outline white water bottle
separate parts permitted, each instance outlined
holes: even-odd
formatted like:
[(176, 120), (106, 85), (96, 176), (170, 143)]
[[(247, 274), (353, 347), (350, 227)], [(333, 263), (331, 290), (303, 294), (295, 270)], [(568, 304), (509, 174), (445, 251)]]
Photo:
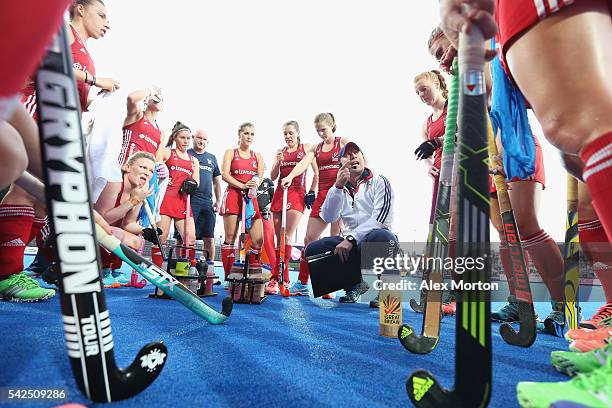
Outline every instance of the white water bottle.
[(192, 292), (196, 293), (198, 289), (199, 280), (194, 278), (200, 277), (196, 267), (196, 262), (194, 258), (191, 263), (189, 270), (188, 276), (192, 278), (193, 279), (189, 279), (189, 283), (188, 287)]
[(257, 192), (259, 184), (259, 178), (256, 174), (252, 179), (255, 183), (255, 185), (249, 189), (248, 193), (248, 197), (252, 199), (256, 199), (257, 197)]

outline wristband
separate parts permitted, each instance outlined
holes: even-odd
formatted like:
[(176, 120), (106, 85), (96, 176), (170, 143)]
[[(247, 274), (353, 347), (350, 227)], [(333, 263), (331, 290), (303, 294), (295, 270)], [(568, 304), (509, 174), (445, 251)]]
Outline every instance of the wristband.
[(95, 86), (96, 84), (96, 77), (97, 76), (93, 75), (92, 76), (91, 86)]

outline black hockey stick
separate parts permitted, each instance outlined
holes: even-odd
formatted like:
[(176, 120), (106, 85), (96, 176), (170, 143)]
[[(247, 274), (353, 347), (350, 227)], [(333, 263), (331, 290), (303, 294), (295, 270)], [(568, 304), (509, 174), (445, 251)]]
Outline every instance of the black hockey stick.
[[(510, 267), (512, 271), (515, 288), (515, 297), (518, 304), (519, 320), (519, 329), (518, 333), (509, 323), (503, 323), (500, 327), (500, 336), (509, 344), (525, 347), (531, 346), (536, 338), (536, 322), (535, 313), (524, 254), (505, 179), (500, 173), (496, 172), (493, 176), (496, 187), (500, 211), (506, 243), (508, 250)], [(489, 160), (492, 166), (498, 153), (490, 121), (487, 122), (488, 133), (488, 142)]]
[(109, 315), (106, 305), (99, 264), (98, 247), (94, 234), (94, 225), (85, 160), (79, 102), (75, 84), (71, 54), (66, 37), (65, 27), (63, 25), (36, 76), (36, 86), (44, 181), (46, 188), (46, 206), (51, 224), (52, 238), (56, 243), (53, 247), (60, 271), (59, 284), (66, 345), (73, 373), (80, 390), (90, 399), (97, 402), (109, 402), (132, 397), (147, 388), (159, 375), (166, 361), (167, 347), (161, 342), (149, 343), (140, 350), (132, 364), (124, 369), (117, 367), (113, 350), (114, 346)]
[[(409, 299), (409, 303), (412, 310), (418, 313), (422, 313), (426, 302), (427, 294), (427, 289), (421, 288), (420, 290), (419, 301), (413, 298)], [(425, 249), (424, 258), (426, 259), (432, 256), (431, 251), (434, 224), (430, 223), (428, 230), (428, 235)], [(427, 281), (429, 278), (429, 270), (424, 267), (422, 281)]]
[(123, 244), (115, 237), (106, 233), (100, 226), (96, 226), (96, 232), (98, 241), (108, 250), (126, 262), (146, 279), (169, 296), (177, 300), (196, 314), (212, 324), (221, 324), (230, 316), (233, 306), (233, 299), (228, 295), (222, 302), (222, 312), (217, 312), (198, 296), (186, 287), (170, 274), (157, 266), (153, 263)]
[(423, 322), (420, 336), (409, 324), (401, 325), (398, 330), (398, 337), (402, 345), (408, 350), (414, 353), (425, 354), (433, 351), (439, 339), (441, 315), (442, 290), (434, 286), (443, 284), (444, 276), (443, 260), (448, 256), (448, 242), (450, 227), (451, 188), (455, 153), (455, 141), (459, 85), (456, 62), (455, 64), (450, 89), (441, 167), (435, 216), (431, 242), (428, 246), (429, 252), (426, 258), (427, 263), (423, 276), (423, 283), (429, 288), (421, 293), (421, 297), (425, 291), (423, 307)]
[[(444, 389), (430, 372), (423, 370), (416, 371), (407, 379), (406, 388), (410, 399), (417, 407), (485, 407), (489, 402), (492, 384), (491, 370), (490, 293), (487, 287), (490, 273), (489, 255), (489, 190), (487, 148), (487, 118), (484, 76), (484, 40), (478, 28), (473, 25), (469, 35), (460, 34), (459, 60), (461, 83), (459, 133), (459, 155), (457, 245), (457, 257), (474, 260), (474, 267), (466, 267), (464, 272), (456, 275), (459, 287), (457, 293), (455, 385), (451, 390)], [(468, 286), (475, 285), (475, 289)]]

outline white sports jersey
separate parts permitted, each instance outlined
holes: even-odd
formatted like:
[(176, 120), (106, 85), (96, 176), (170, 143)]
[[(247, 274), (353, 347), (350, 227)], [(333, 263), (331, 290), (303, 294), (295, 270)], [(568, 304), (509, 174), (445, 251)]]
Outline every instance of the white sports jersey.
[(342, 189), (332, 186), (329, 190), (325, 201), (320, 212), (320, 217), (326, 222), (330, 223), (341, 219), (348, 230), (342, 232), (346, 235), (352, 235), (358, 243), (372, 230), (381, 228), (391, 230), (392, 226), (394, 206), (394, 193), (389, 181), (383, 175), (375, 175), (367, 168), (361, 180), (354, 189), (347, 185)]

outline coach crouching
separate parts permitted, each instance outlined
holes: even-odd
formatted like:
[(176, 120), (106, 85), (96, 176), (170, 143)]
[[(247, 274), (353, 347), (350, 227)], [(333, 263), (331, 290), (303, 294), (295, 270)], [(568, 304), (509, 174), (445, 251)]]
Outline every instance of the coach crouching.
[[(369, 168), (365, 167), (365, 158), (360, 148), (353, 142), (349, 142), (340, 150), (340, 160), (341, 166), (338, 172), (335, 187), (330, 189), (320, 212), (320, 216), (327, 224), (342, 219), (344, 226), (344, 236), (333, 236), (320, 239), (309, 244), (304, 252), (307, 257), (333, 250), (344, 264), (350, 265), (349, 258), (358, 257), (363, 262), (362, 255), (370, 259), (374, 255), (386, 257), (396, 255), (398, 247), (397, 238), (391, 229), (394, 207), (394, 193), (388, 179), (381, 175), (375, 175)], [(353, 303), (370, 288), (363, 280), (358, 284), (345, 290), (346, 294), (338, 300), (343, 303)], [(379, 254), (371, 254), (372, 250)]]

